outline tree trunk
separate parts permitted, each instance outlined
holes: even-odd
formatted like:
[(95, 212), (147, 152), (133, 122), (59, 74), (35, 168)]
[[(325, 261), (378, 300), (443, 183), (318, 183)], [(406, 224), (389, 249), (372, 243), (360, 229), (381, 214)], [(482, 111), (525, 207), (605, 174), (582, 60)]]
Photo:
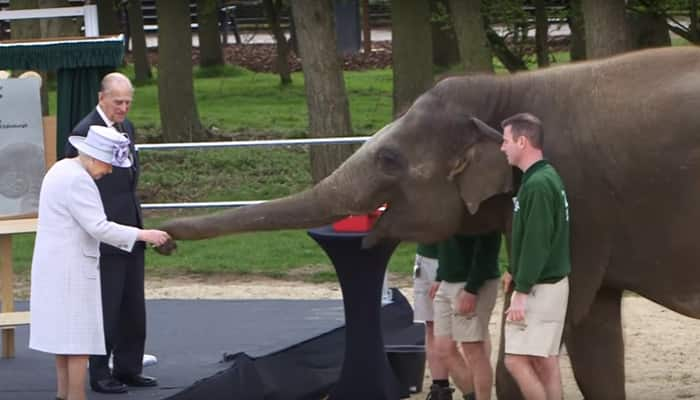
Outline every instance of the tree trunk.
[(289, 29), (290, 33), (289, 44), (291, 49), (295, 55), (299, 55), (298, 39), (295, 24), (295, 19), (293, 14), (295, 9), (290, 5), (289, 12), (289, 25), (290, 23)]
[(588, 59), (600, 58), (628, 51), (632, 48), (628, 26), (625, 16), (625, 0), (582, 0), (585, 26), (586, 40), (586, 53)]
[(198, 33), (200, 56), (199, 64), (203, 67), (215, 66), (224, 64), (221, 40), (218, 24), (219, 23), (217, 0), (197, 0), (197, 13)]
[(547, 11), (545, 7), (545, 0), (534, 0), (535, 12), (535, 26), (536, 30), (535, 37), (535, 43), (538, 67), (545, 67), (549, 66), (548, 35), (548, 27), (549, 27)]
[(428, 0), (430, 7), (431, 35), (432, 45), (432, 61), (434, 65), (442, 67), (449, 67), (460, 62), (460, 51), (456, 32), (450, 17), (452, 14), (447, 0)]
[(627, 20), (632, 40), (633, 48), (636, 49), (671, 46), (671, 41), (669, 29), (667, 23), (665, 14), (661, 14), (650, 12), (643, 13), (628, 13)]
[(489, 46), (484, 25), (484, 21), (481, 11), (481, 0), (450, 0), (451, 13), (458, 44), (459, 45), (460, 55), (464, 70), (468, 73), (481, 72), (494, 72), (491, 50)]
[(142, 83), (148, 81), (152, 78), (152, 72), (150, 67), (150, 63), (148, 59), (145, 35), (143, 17), (141, 6), (141, 0), (129, 0), (127, 7), (128, 20), (131, 40), (132, 54), (135, 71), (135, 83)]
[(586, 59), (586, 49), (585, 34), (584, 21), (581, 0), (571, 0), (567, 18), (571, 34), (570, 35), (570, 57), (572, 61), (577, 61)]
[(698, 0), (690, 0), (689, 9), (690, 22), (689, 27), (691, 42), (697, 44), (700, 40), (700, 34), (698, 24)]
[(189, 2), (156, 0), (156, 6), (158, 17), (158, 33), (159, 53), (158, 76), (158, 93), (163, 140), (169, 142), (188, 142), (204, 140), (207, 136), (199, 120), (194, 93), (191, 55), (192, 57)]
[(119, 19), (119, 6), (116, 0), (97, 0), (96, 2), (98, 13), (98, 17), (99, 31), (100, 35), (111, 35), (118, 34), (122, 32)]
[(271, 31), (276, 43), (276, 48), (275, 71), (279, 74), (281, 83), (283, 85), (287, 85), (292, 83), (290, 68), (288, 63), (289, 47), (287, 40), (282, 30), (279, 17), (282, 4), (281, 0), (274, 2), (271, 0), (264, 0), (263, 2), (268, 21)]
[(369, 6), (369, 0), (361, 0), (362, 24), (363, 47), (363, 51), (365, 55), (370, 54), (372, 50), (371, 27), (369, 15), (370, 11)]
[(393, 115), (396, 117), (406, 111), (417, 97), (433, 85), (432, 41), (431, 37), (430, 8), (427, 0), (402, 0), (391, 2), (392, 24), (393, 101)]
[[(40, 24), (42, 32), (42, 37), (55, 37), (78, 36), (82, 36), (80, 28), (83, 23), (82, 19), (78, 18), (74, 19), (70, 18), (51, 18), (47, 19), (41, 19)], [(38, 0), (38, 4), (39, 8), (43, 8), (66, 7), (72, 5), (66, 0)]]
[[(292, 10), (305, 82), (306, 97), (309, 119), (309, 136), (316, 137), (350, 136), (352, 132), (350, 114), (341, 62), (337, 54), (335, 32), (335, 20), (333, 6), (330, 0), (292, 1)], [(314, 182), (318, 182), (336, 169), (353, 151), (350, 145), (329, 145), (321, 147), (312, 146), (310, 151), (312, 176)]]

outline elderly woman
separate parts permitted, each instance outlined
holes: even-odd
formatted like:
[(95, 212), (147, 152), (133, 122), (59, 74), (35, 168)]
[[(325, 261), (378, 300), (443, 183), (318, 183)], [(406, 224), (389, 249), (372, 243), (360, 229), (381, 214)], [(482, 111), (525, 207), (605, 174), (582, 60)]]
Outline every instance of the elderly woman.
[(31, 311), (30, 348), (56, 355), (57, 399), (82, 400), (86, 399), (85, 384), (88, 355), (93, 354), (106, 354), (100, 290), (99, 243), (104, 242), (130, 252), (136, 241), (144, 241), (158, 246), (169, 240), (166, 232), (155, 230), (144, 230), (107, 221), (98, 189), (94, 181), (112, 172), (112, 166), (130, 167), (128, 140), (110, 127), (92, 126), (86, 137), (72, 136), (68, 139), (79, 151), (78, 157), (60, 160), (45, 175), (40, 192), (37, 234), (32, 262), (30, 307)]

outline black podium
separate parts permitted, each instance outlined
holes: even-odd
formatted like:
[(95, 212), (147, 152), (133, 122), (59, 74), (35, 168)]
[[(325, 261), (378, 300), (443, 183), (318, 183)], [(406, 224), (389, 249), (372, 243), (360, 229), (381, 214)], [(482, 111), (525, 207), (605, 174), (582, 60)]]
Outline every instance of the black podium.
[(345, 355), (339, 379), (329, 395), (329, 400), (399, 400), (399, 384), (390, 366), (385, 352), (380, 319), (381, 297), (384, 275), (390, 258), (398, 243), (381, 244), (369, 249), (362, 249), (361, 242), (367, 233), (335, 232), (330, 225), (309, 230), (308, 234), (324, 249), (336, 269), (343, 296), (346, 330)]

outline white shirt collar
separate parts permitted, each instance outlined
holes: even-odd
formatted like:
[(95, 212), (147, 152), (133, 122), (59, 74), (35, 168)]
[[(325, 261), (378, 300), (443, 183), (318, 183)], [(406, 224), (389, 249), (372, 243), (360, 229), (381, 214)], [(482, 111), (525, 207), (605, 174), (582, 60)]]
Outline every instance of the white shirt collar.
[(96, 109), (98, 113), (105, 123), (107, 127), (113, 127), (115, 123), (109, 119), (99, 105), (99, 103), (96, 107)]

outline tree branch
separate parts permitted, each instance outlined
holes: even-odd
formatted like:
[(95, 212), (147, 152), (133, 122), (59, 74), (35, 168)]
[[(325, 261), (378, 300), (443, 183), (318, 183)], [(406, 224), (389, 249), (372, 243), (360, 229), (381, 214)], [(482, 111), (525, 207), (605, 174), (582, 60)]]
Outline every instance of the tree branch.
[(487, 27), (486, 32), (487, 38), (494, 54), (508, 70), (510, 73), (528, 69), (524, 61), (513, 53), (508, 47), (504, 39), (499, 36), (491, 27)]

